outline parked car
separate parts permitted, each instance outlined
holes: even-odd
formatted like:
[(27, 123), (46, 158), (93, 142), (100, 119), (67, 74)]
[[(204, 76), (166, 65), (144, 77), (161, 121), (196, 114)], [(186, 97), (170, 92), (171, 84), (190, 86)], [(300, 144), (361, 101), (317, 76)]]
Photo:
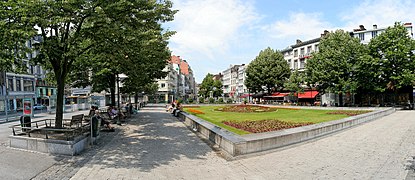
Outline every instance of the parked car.
[(34, 110), (42, 110), (46, 109), (46, 106), (44, 105), (39, 104), (35, 104), (33, 107)]

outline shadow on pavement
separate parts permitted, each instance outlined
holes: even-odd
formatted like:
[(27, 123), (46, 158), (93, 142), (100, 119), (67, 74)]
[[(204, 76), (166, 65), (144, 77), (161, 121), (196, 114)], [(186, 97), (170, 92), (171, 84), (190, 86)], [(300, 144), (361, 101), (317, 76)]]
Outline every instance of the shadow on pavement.
[(212, 151), (211, 148), (199, 139), (180, 122), (170, 114), (161, 112), (141, 112), (136, 118), (130, 121), (128, 127), (126, 126), (120, 134), (109, 143), (98, 156), (92, 159), (88, 164), (98, 164), (102, 165), (106, 168), (135, 168), (144, 171), (149, 171), (161, 165), (168, 165), (172, 162), (181, 158), (196, 159), (205, 159), (204, 157), (207, 153)]

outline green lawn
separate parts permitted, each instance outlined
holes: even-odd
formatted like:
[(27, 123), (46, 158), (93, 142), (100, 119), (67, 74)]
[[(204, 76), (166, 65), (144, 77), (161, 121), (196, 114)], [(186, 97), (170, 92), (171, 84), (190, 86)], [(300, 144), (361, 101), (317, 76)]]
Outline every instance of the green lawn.
[(321, 110), (303, 109), (295, 110), (285, 109), (281, 108), (275, 111), (271, 112), (240, 113), (236, 112), (228, 112), (214, 111), (221, 106), (201, 106), (200, 108), (192, 108), (200, 111), (206, 114), (197, 114), (187, 111), (190, 109), (185, 107), (184, 111), (194, 115), (212, 123), (230, 131), (240, 135), (245, 134), (249, 134), (250, 132), (245, 131), (228, 126), (222, 123), (224, 121), (232, 121), (261, 120), (268, 120), (272, 119), (290, 122), (308, 122), (317, 123), (329, 121), (336, 120), (344, 118), (349, 116), (342, 114), (326, 114), (329, 112), (333, 112), (337, 110)]

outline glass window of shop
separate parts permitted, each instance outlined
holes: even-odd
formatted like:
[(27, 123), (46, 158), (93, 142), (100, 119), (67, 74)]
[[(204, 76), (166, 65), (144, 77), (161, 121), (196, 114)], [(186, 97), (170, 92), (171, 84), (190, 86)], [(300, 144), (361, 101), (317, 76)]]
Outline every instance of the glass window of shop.
[(7, 90), (10, 91), (14, 91), (13, 83), (13, 79), (8, 79), (7, 82)]
[(24, 91), (33, 91), (33, 81), (27, 80), (25, 80), (23, 81)]
[(22, 91), (21, 86), (21, 80), (20, 79), (16, 79), (16, 91)]

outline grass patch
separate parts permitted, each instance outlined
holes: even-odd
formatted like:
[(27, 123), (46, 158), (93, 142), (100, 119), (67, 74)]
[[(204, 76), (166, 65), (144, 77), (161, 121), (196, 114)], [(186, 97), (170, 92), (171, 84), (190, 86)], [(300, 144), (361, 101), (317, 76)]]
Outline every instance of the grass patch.
[(333, 113), (339, 111), (335, 110), (325, 110), (303, 109), (295, 109), (297, 110), (289, 109), (279, 108), (275, 111), (267, 112), (255, 112), (251, 113), (229, 112), (225, 112), (214, 109), (224, 108), (226, 106), (200, 106), (197, 110), (205, 114), (199, 114), (189, 111), (189, 108), (184, 108), (184, 112), (185, 111), (207, 121), (208, 121), (218, 126), (240, 135), (252, 133), (245, 130), (239, 129), (235, 127), (224, 124), (224, 122), (236, 122), (249, 121), (272, 120), (277, 120), (290, 123), (308, 123), (312, 124), (324, 122), (341, 119), (350, 116), (343, 113)]

